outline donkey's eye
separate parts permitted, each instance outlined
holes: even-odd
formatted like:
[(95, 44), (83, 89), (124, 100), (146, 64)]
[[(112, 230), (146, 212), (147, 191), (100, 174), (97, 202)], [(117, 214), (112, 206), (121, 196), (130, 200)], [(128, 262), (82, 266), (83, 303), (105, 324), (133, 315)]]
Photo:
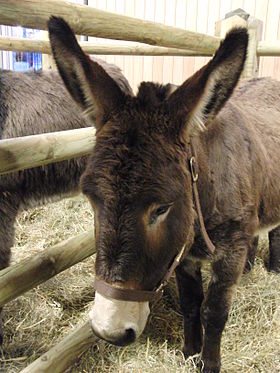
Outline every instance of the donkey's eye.
[(165, 206), (161, 206), (154, 211), (155, 215), (157, 215), (158, 216), (163, 214), (169, 209), (170, 205), (163, 205)]
[(169, 209), (172, 205), (173, 204), (166, 204), (168, 205), (163, 205), (157, 208), (152, 212), (150, 216), (149, 223), (151, 225), (155, 223), (160, 216), (165, 214)]

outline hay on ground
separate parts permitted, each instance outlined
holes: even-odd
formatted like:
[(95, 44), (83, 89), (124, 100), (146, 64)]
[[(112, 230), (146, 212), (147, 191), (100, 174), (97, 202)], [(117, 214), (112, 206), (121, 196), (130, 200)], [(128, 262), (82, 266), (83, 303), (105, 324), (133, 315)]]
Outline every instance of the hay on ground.
[[(6, 305), (4, 309), (4, 321), (5, 339), (2, 353), (0, 349), (0, 373), (14, 373), (18, 372), (54, 345), (78, 325), (85, 321), (94, 298), (93, 281), (93, 258), (89, 258)], [(262, 258), (267, 253), (267, 240), (263, 239), (260, 244), (260, 248), (255, 267), (249, 274), (243, 276), (241, 283), (236, 292), (235, 298), (222, 342), (222, 372), (233, 373), (266, 372), (273, 373), (280, 372), (280, 276), (268, 273), (264, 267)], [(163, 300), (154, 305), (145, 332), (135, 344), (122, 348), (114, 347), (100, 340), (67, 372), (76, 373), (87, 373), (98, 372), (102, 373), (171, 372), (196, 372), (195, 363), (192, 358), (185, 361), (181, 352), (181, 347), (183, 335), (182, 320), (177, 298), (174, 281), (167, 290)], [(16, 245), (13, 250), (13, 262), (17, 262), (64, 239), (90, 229), (93, 224), (93, 216), (88, 202), (80, 196), (24, 212), (18, 217)], [(209, 280), (209, 267), (204, 270), (204, 277)]]

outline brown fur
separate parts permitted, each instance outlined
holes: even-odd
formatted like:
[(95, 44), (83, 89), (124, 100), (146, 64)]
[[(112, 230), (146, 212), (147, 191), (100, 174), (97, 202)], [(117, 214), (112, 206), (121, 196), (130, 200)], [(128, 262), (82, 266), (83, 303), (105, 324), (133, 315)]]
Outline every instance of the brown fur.
[[(98, 220), (96, 240), (96, 276), (110, 283), (134, 283), (142, 289), (153, 289), (160, 280), (174, 257), (185, 243), (188, 249), (188, 254), (176, 272), (184, 321), (185, 340), (184, 351), (186, 356), (202, 351), (202, 372), (214, 373), (220, 371), (220, 345), (222, 333), (228, 316), (233, 288), (238, 282), (244, 268), (248, 249), (259, 229), (279, 223), (280, 217), (279, 149), (280, 135), (280, 83), (265, 79), (256, 80), (243, 84), (233, 93), (241, 73), (246, 56), (248, 37), (246, 30), (241, 29), (230, 32), (210, 62), (176, 90), (143, 82), (136, 97), (122, 93), (99, 64), (89, 60), (79, 47), (69, 26), (61, 19), (53, 17), (49, 22), (50, 40), (57, 64), (65, 83), (75, 100), (85, 109), (97, 106), (97, 130), (96, 145), (82, 177), (81, 185), (84, 192), (92, 202)], [(193, 202), (190, 173), (187, 162), (191, 154), (190, 141), (196, 150), (199, 168), (198, 190), (207, 230), (217, 249), (211, 260), (213, 275), (205, 298), (202, 291), (200, 267), (202, 259), (210, 258), (201, 235)], [(165, 219), (159, 224), (160, 232), (157, 236), (156, 251), (150, 247), (149, 231), (143, 222), (153, 226), (153, 214), (163, 215), (150, 207), (154, 204), (162, 207), (172, 205)], [(143, 220), (143, 213), (150, 216)]]

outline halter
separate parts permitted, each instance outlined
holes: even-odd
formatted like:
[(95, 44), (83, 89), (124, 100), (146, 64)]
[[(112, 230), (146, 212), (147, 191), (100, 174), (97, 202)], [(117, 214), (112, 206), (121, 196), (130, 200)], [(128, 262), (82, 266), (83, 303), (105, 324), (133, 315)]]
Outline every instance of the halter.
[[(129, 289), (119, 288), (101, 280), (95, 278), (93, 285), (96, 291), (102, 295), (113, 299), (126, 301), (139, 302), (148, 302), (158, 300), (162, 297), (164, 289), (168, 283), (176, 268), (181, 262), (186, 250), (186, 244), (185, 244), (175, 258), (158, 286), (152, 291), (145, 290)], [(215, 247), (208, 235), (205, 226), (201, 208), (197, 186), (198, 174), (198, 170), (195, 151), (191, 143), (192, 155), (188, 161), (191, 175), (193, 192), (195, 203), (200, 225), (202, 235), (210, 253), (213, 255), (215, 251)]]

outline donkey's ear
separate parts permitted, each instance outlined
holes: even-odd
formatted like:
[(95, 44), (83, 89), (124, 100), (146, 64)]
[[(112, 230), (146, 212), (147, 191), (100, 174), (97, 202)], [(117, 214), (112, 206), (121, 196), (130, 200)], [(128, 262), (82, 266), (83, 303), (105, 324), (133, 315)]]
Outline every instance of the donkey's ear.
[(169, 110), (174, 118), (174, 128), (172, 128), (177, 134), (192, 135), (199, 131), (204, 130), (221, 109), (232, 93), (238, 81), (244, 66), (247, 51), (248, 39), (248, 34), (245, 28), (234, 29), (229, 32), (217, 51), (212, 60), (179, 87), (176, 91), (172, 93), (167, 102)]
[(91, 60), (82, 50), (77, 41), (73, 32), (67, 23), (61, 18), (52, 16), (48, 22), (49, 36), (53, 55), (58, 69), (67, 89), (74, 99), (91, 118), (95, 120), (96, 129), (99, 129), (106, 121), (112, 111), (121, 105), (125, 99), (125, 95), (121, 90), (117, 83), (115, 82), (98, 62)]

